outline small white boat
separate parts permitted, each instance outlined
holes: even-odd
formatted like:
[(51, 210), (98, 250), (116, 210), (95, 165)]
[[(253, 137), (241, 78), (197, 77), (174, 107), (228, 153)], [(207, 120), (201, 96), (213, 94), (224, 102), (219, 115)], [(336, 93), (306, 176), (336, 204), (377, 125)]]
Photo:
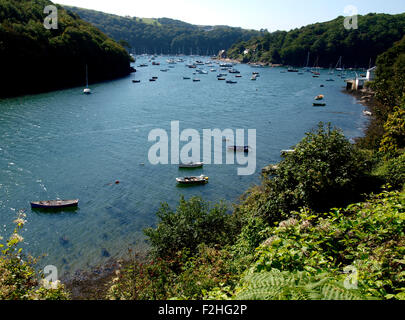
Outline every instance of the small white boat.
[(281, 153), (282, 156), (284, 156), (295, 153), (295, 150), (282, 150)]
[(183, 163), (179, 165), (179, 168), (185, 169), (190, 168), (202, 168), (204, 164), (203, 162), (192, 162), (190, 163)]
[(88, 85), (88, 67), (86, 64), (86, 87), (83, 91), (84, 94), (88, 94), (87, 95), (92, 93), (91, 90)]
[(372, 116), (372, 113), (369, 111), (363, 111), (363, 114), (366, 116)]
[(207, 184), (209, 180), (209, 177), (202, 175), (198, 177), (190, 177), (176, 178), (177, 183), (183, 185), (194, 185)]

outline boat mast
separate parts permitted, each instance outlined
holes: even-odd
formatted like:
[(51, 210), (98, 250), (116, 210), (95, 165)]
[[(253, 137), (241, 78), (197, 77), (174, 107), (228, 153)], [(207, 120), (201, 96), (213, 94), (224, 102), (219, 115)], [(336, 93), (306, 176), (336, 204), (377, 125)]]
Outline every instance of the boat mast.
[(307, 60), (306, 67), (308, 70), (309, 66), (310, 54), (310, 51), (308, 51)]
[(88, 88), (88, 66), (86, 63), (86, 88)]
[(342, 57), (341, 55), (336, 65), (335, 69), (338, 69), (338, 65), (340, 70), (342, 67), (341, 68), (342, 64)]

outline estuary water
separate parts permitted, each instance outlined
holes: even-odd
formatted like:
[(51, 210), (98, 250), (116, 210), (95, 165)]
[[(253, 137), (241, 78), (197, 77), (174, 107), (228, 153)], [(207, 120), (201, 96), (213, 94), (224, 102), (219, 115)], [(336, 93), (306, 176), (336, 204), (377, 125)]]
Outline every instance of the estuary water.
[[(91, 85), (93, 94), (84, 96), (82, 87), (36, 95), (0, 100), (0, 235), (6, 238), (14, 230), (12, 222), (19, 210), (25, 210), (28, 222), (23, 229), (24, 245), (33, 256), (47, 255), (40, 260), (40, 266), (55, 265), (61, 274), (67, 274), (99, 264), (125, 253), (127, 248), (143, 243), (142, 230), (157, 222), (154, 214), (162, 202), (167, 202), (174, 208), (180, 197), (200, 196), (207, 200), (235, 202), (251, 185), (260, 183), (261, 168), (280, 161), (280, 150), (291, 148), (322, 120), (342, 129), (348, 138), (361, 137), (368, 121), (363, 114), (364, 107), (358, 104), (354, 98), (341, 92), (346, 83), (335, 75), (329, 75), (327, 70), (321, 71), (320, 78), (313, 78), (311, 73), (287, 73), (285, 68), (256, 68), (246, 65), (236, 65), (243, 78), (230, 74), (226, 77), (239, 83), (231, 84), (217, 80), (217, 73), (226, 73), (217, 66), (201, 66), (208, 74), (193, 75), (194, 69), (187, 68), (185, 63), (168, 64), (165, 57), (155, 59), (161, 66), (152, 66), (147, 57), (138, 57), (135, 67), (138, 71), (127, 78)], [(151, 165), (148, 160), (148, 152), (153, 143), (148, 141), (150, 131), (157, 128), (166, 129), (170, 135), (170, 121), (180, 121), (180, 130), (191, 128), (202, 133), (202, 129), (257, 129), (257, 172), (250, 176), (237, 176), (238, 165), (210, 165), (192, 172), (181, 172), (177, 165)], [(79, 209), (73, 212), (45, 213), (30, 210), (30, 201), (58, 199), (80, 199)], [(175, 177), (203, 174), (211, 177), (207, 185), (188, 188), (178, 188)], [(313, 108), (314, 97), (324, 93), (327, 106), (323, 108)], [(207, 57), (183, 57), (186, 63), (195, 59), (209, 61)], [(256, 81), (250, 80), (254, 71), (261, 72)], [(202, 81), (183, 80), (184, 75)], [(159, 77), (156, 82), (148, 81), (153, 76)], [(148, 67), (137, 67), (144, 62)], [(332, 77), (335, 82), (325, 82)], [(142, 83), (132, 83), (136, 78)], [(224, 158), (227, 151), (224, 145)]]

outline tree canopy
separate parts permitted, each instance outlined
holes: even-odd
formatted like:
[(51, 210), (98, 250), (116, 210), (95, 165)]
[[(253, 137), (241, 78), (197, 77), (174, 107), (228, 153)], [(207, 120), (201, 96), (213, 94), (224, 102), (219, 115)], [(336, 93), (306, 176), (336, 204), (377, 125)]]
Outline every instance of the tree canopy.
[(117, 41), (123, 39), (129, 43), (132, 48), (136, 53), (165, 54), (196, 54), (209, 55), (216, 54), (221, 50), (230, 48), (235, 43), (241, 41), (246, 41), (254, 37), (260, 36), (262, 32), (251, 30), (247, 30), (225, 26), (197, 26), (180, 21), (167, 18), (152, 19), (148, 19), (136, 17), (124, 17), (91, 10), (74, 7), (64, 6), (70, 11), (78, 14), (81, 18), (95, 26)]
[(48, 14), (44, 14), (44, 7), (54, 4), (47, 0), (32, 0), (28, 1), (12, 0), (0, 0), (0, 68), (4, 84), (0, 90), (0, 96), (10, 96), (29, 93), (34, 93), (85, 84), (85, 66), (88, 65), (90, 83), (127, 75), (130, 71), (130, 56), (124, 48), (90, 24), (81, 20), (76, 14), (67, 11), (58, 5), (58, 28), (49, 30), (44, 27), (43, 23)]
[[(347, 30), (344, 26), (344, 17), (340, 17), (328, 22), (313, 24), (287, 32), (279, 31), (272, 33), (267, 33), (260, 37), (235, 44), (228, 52), (228, 56), (246, 62), (259, 62), (299, 66), (306, 66), (308, 53), (310, 53), (309, 67), (319, 66), (324, 67), (335, 67), (340, 57), (343, 57), (341, 66), (352, 67), (368, 67), (370, 63), (375, 64), (378, 56), (390, 48), (393, 44), (405, 35), (405, 14), (392, 15), (386, 14), (370, 14), (358, 17), (358, 29)], [(250, 51), (244, 55), (245, 50)]]

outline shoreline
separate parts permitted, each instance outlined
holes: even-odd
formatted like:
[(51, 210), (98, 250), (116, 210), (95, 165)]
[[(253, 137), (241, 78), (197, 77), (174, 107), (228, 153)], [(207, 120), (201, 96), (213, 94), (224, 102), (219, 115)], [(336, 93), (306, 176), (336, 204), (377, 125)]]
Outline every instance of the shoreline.
[(226, 63), (243, 64), (253, 66), (251, 65), (259, 65), (263, 67), (284, 67), (284, 65), (280, 64), (275, 64), (260, 62), (251, 62), (245, 63), (241, 61), (236, 59), (224, 58), (218, 58), (217, 56), (216, 60), (219, 61), (221, 61)]

